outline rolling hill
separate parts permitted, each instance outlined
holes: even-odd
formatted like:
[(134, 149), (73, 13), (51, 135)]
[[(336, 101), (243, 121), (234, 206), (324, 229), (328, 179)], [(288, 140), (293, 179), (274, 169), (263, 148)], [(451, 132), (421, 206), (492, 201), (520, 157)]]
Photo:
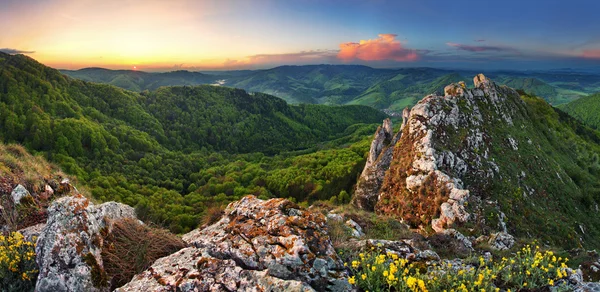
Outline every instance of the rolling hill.
[[(377, 69), (365, 66), (353, 65), (306, 65), (302, 66), (282, 66), (265, 70), (251, 70), (198, 72), (180, 71), (164, 73), (148, 73), (136, 71), (89, 68), (75, 71), (63, 70), (64, 74), (83, 80), (110, 84), (134, 91), (155, 90), (160, 86), (179, 85), (217, 84), (246, 90), (250, 92), (260, 92), (280, 97), (292, 104), (304, 103), (319, 104), (356, 104), (394, 111), (402, 110), (406, 106), (414, 105), (418, 99), (425, 95), (439, 92), (445, 84), (465, 80), (462, 76), (469, 76), (479, 73), (465, 70), (447, 70), (427, 68)], [(586, 95), (600, 90), (599, 76), (594, 74), (568, 71), (498, 71), (485, 73), (501, 84), (507, 85), (542, 97), (554, 105), (566, 103)]]
[(580, 121), (591, 127), (596, 129), (600, 129), (600, 93), (590, 95), (560, 106), (558, 107), (563, 110)]

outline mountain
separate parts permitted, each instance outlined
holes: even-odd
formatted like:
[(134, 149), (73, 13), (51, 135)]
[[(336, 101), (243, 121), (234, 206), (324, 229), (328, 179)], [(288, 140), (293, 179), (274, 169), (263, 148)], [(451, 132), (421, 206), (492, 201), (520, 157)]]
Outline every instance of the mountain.
[(78, 79), (100, 83), (105, 83), (133, 91), (154, 90), (162, 86), (192, 85), (209, 84), (213, 84), (220, 80), (218, 76), (209, 75), (197, 72), (191, 72), (183, 70), (164, 73), (148, 73), (139, 71), (127, 70), (111, 70), (100, 68), (86, 68), (74, 71), (70, 70), (61, 70), (62, 73)]
[[(293, 104), (303, 103), (322, 104), (359, 104), (398, 112), (406, 106), (414, 105), (423, 95), (439, 92), (444, 85), (477, 73), (466, 70), (447, 70), (427, 68), (377, 69), (365, 66), (353, 65), (305, 65), (303, 66), (282, 66), (265, 70), (249, 70), (197, 72), (179, 71), (164, 73), (148, 73), (135, 71), (88, 68), (75, 71), (63, 70), (64, 74), (83, 80), (110, 84), (134, 91), (155, 90), (160, 86), (181, 85), (215, 84), (244, 89), (250, 92), (260, 92), (275, 95)], [(554, 105), (565, 103), (600, 90), (599, 75), (593, 73), (577, 72), (570, 70), (552, 71), (493, 71), (485, 73), (501, 84), (507, 85), (542, 97)]]
[(452, 228), (468, 236), (493, 236), (507, 239), (511, 237), (535, 239), (547, 244), (566, 247), (582, 245), (588, 247), (599, 246), (600, 230), (600, 179), (600, 133), (586, 127), (562, 111), (552, 107), (543, 99), (494, 83), (481, 74), (474, 78), (474, 89), (468, 89), (463, 82), (452, 84), (444, 88), (444, 95), (431, 95), (422, 99), (405, 115), (403, 125), (391, 144), (379, 138), (373, 142), (371, 153), (377, 153), (368, 161), (392, 161), (382, 166), (385, 174), (379, 189), (373, 187), (374, 179), (381, 170), (371, 164), (363, 173), (358, 185), (361, 197), (353, 200), (358, 206), (401, 219), (426, 233), (434, 231), (439, 233)]
[(242, 90), (208, 85), (196, 87), (185, 86), (163, 87), (151, 92), (133, 92), (109, 85), (92, 83), (68, 77), (25, 56), (0, 54), (0, 142), (22, 144), (31, 152), (41, 154), (70, 174), (78, 177), (97, 200), (116, 200), (137, 207), (144, 218), (169, 227), (175, 232), (189, 231), (198, 225), (201, 215), (211, 205), (219, 205), (250, 193), (265, 198), (284, 196), (300, 201), (311, 201), (336, 196), (343, 190), (349, 192), (369, 146), (362, 141), (386, 115), (372, 108), (360, 106), (289, 105), (279, 98), (260, 93), (250, 94)]
[(596, 94), (590, 95), (571, 102), (558, 107), (563, 110), (580, 121), (593, 128), (600, 130), (600, 115), (597, 114), (600, 112), (600, 93)]

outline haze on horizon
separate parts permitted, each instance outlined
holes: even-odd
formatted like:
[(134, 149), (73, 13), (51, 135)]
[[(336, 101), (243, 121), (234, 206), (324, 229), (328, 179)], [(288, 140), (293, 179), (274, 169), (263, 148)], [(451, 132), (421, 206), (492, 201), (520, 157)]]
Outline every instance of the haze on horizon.
[(87, 67), (101, 67), (113, 69), (134, 69), (148, 71), (258, 69), (287, 65), (320, 64), (359, 64), (382, 68), (413, 67), (423, 66), (445, 68), (484, 69), (518, 69), (584, 68), (600, 66), (600, 19), (596, 16), (600, 8), (600, 2), (579, 0), (567, 1), (556, 0), (538, 1), (525, 0), (485, 1), (403, 0), (399, 1), (371, 0), (366, 1), (344, 0), (319, 1), (313, 0), (292, 1), (258, 0), (253, 1), (133, 0), (116, 1), (66, 0), (0, 0), (0, 51), (25, 54), (51, 67), (65, 69), (77, 69)]

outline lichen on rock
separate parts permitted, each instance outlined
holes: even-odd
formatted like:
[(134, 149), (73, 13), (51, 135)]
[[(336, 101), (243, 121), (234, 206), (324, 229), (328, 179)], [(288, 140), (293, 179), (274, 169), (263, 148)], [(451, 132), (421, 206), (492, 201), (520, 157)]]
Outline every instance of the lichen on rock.
[[(497, 175), (499, 168), (490, 157), (491, 152), (487, 124), (492, 119), (495, 124), (513, 126), (513, 116), (524, 104), (515, 91), (507, 87), (499, 87), (481, 73), (474, 78), (475, 88), (469, 90), (463, 82), (446, 86), (444, 90), (445, 96), (429, 95), (416, 104), (412, 109), (393, 152), (393, 160), (385, 177), (375, 208), (376, 212), (398, 216), (414, 227), (425, 229), (429, 226), (436, 232), (441, 232), (455, 225), (469, 221), (473, 216), (466, 207), (475, 190), (475, 196), (481, 195), (481, 188), (472, 188), (473, 185), (482, 185), (488, 179)], [(465, 177), (469, 179), (470, 186), (466, 186), (464, 182)], [(493, 117), (488, 114), (490, 110), (495, 113)]]
[(366, 210), (373, 211), (378, 199), (379, 192), (385, 176), (385, 173), (389, 167), (392, 160), (392, 155), (396, 144), (400, 136), (400, 132), (394, 136), (392, 124), (390, 119), (383, 120), (383, 125), (377, 128), (368, 154), (366, 163), (357, 183), (352, 202), (356, 207)]
[(183, 236), (183, 240), (192, 245), (174, 254), (158, 260), (146, 271), (138, 275), (129, 283), (117, 290), (122, 291), (137, 291), (141, 290), (168, 291), (179, 289), (183, 291), (288, 291), (346, 291), (350, 289), (347, 280), (347, 274), (340, 259), (334, 249), (327, 233), (325, 216), (302, 209), (290, 201), (283, 199), (260, 200), (253, 196), (247, 196), (239, 201), (229, 204), (220, 220), (207, 228), (195, 230)]
[(97, 206), (91, 203), (88, 199), (81, 195), (61, 197), (48, 208), (48, 221), (39, 234), (36, 249), (36, 258), (39, 268), (39, 274), (36, 286), (36, 291), (108, 291), (107, 279), (103, 276), (101, 250), (101, 237), (100, 233), (103, 228), (110, 228), (111, 219), (128, 218), (135, 218), (135, 213), (132, 207), (119, 203), (109, 202)]

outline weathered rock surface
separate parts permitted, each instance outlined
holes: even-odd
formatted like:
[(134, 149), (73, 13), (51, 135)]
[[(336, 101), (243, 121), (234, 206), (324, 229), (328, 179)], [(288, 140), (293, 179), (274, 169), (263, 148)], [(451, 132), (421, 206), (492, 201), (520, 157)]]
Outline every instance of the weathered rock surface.
[(474, 192), (462, 182), (468, 175), (471, 182), (478, 180), (483, 184), (499, 172), (498, 167), (489, 156), (491, 146), (483, 123), (492, 117), (484, 116), (483, 105), (496, 113), (499, 118), (494, 123), (512, 126), (512, 116), (525, 105), (515, 90), (498, 86), (481, 74), (474, 78), (475, 89), (468, 89), (463, 82), (448, 85), (444, 90), (445, 96), (429, 95), (413, 107), (393, 154), (394, 159), (385, 177), (375, 209), (379, 213), (400, 216), (413, 226), (423, 228), (429, 224), (437, 232), (441, 232), (457, 223), (462, 223), (474, 218), (465, 208)]
[(511, 235), (505, 232), (499, 232), (491, 235), (488, 241), (488, 244), (493, 248), (497, 250), (507, 250), (513, 247), (515, 243), (515, 238)]
[(39, 223), (39, 224), (27, 227), (17, 231), (22, 234), (27, 241), (32, 241), (37, 240), (37, 239), (42, 231), (45, 227), (47, 223)]
[(352, 201), (353, 204), (362, 209), (373, 211), (378, 198), (379, 192), (385, 176), (385, 173), (389, 168), (392, 158), (394, 147), (401, 135), (394, 136), (391, 119), (386, 119), (380, 127), (376, 130), (367, 159), (366, 163), (357, 184)]
[(11, 196), (15, 205), (16, 205), (20, 204), (20, 201), (24, 198), (31, 195), (27, 189), (23, 186), (19, 184), (19, 185), (16, 186), (11, 193)]
[(132, 281), (118, 290), (120, 291), (265, 291), (346, 291), (350, 289), (346, 279), (347, 275), (342, 263), (335, 251), (327, 234), (325, 216), (303, 210), (286, 199), (273, 199), (264, 201), (248, 195), (241, 200), (228, 205), (220, 221), (202, 230), (195, 230), (183, 236), (184, 240), (192, 246), (167, 257), (158, 260), (146, 271), (134, 277)]
[(102, 260), (100, 256), (101, 237), (100, 233), (103, 228), (110, 228), (110, 220), (125, 218), (135, 218), (135, 213), (132, 207), (118, 203), (110, 202), (95, 206), (86, 198), (80, 195), (60, 198), (53, 203), (48, 210), (48, 222), (39, 234), (36, 249), (36, 258), (39, 268), (39, 274), (36, 286), (36, 291), (104, 291), (108, 290), (107, 283), (97, 279), (98, 267), (102, 267)]

